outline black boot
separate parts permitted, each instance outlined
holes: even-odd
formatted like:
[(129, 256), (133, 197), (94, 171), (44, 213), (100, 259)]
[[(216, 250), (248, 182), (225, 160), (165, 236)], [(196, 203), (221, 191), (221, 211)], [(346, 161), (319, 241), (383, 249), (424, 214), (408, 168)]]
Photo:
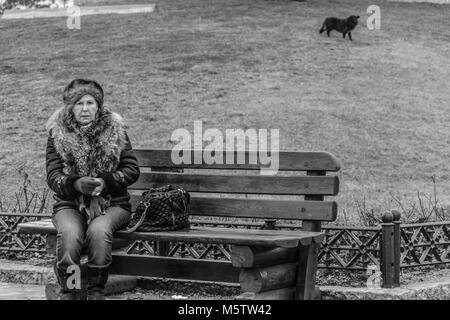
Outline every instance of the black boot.
[(105, 288), (108, 278), (108, 268), (99, 268), (87, 267), (87, 275), (88, 285), (87, 290), (87, 300), (105, 300)]
[[(54, 267), (54, 271), (57, 278), (58, 284), (47, 284), (45, 290), (47, 300), (83, 300), (83, 294), (82, 290), (72, 289), (67, 288), (67, 281), (69, 276), (71, 276), (66, 273), (66, 269), (56, 267), (56, 261)], [(84, 297), (86, 295), (84, 292)]]

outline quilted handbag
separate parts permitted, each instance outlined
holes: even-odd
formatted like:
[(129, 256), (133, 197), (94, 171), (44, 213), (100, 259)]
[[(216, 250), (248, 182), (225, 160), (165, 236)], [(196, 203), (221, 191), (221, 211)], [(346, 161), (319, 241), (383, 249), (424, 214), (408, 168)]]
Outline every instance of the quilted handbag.
[(145, 191), (142, 195), (143, 199), (136, 208), (135, 212), (131, 218), (126, 231), (131, 232), (137, 231), (140, 232), (163, 231), (176, 230), (190, 227), (187, 205), (190, 199), (189, 193), (183, 188), (168, 185), (161, 187), (155, 188)]

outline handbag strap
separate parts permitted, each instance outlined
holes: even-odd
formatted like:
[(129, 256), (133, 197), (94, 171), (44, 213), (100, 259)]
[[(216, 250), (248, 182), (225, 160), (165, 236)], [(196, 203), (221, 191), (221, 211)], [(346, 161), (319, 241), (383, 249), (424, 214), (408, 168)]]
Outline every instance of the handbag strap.
[(149, 205), (146, 203), (144, 203), (145, 207), (145, 209), (137, 223), (132, 227), (128, 228), (126, 228), (125, 232), (131, 233), (133, 232), (142, 225), (143, 222), (146, 217)]

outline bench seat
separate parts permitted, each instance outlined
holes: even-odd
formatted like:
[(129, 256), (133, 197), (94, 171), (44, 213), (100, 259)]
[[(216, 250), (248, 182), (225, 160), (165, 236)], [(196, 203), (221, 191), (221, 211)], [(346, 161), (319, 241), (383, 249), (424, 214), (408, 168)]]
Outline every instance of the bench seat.
[[(300, 244), (305, 245), (322, 242), (324, 236), (323, 232), (292, 231), (239, 229), (212, 227), (203, 227), (193, 226), (192, 228), (172, 231), (142, 232), (138, 232), (128, 233), (124, 231), (117, 231), (113, 237), (123, 239), (138, 240), (184, 242), (191, 243), (204, 242), (210, 244), (229, 244), (253, 246), (276, 247), (289, 248), (296, 247)], [(50, 219), (18, 224), (19, 233), (56, 234), (56, 230), (53, 225)]]

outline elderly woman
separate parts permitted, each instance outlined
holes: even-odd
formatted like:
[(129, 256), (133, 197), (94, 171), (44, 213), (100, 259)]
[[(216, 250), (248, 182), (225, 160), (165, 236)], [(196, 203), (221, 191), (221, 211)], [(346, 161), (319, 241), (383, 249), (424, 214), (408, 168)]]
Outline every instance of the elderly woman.
[(127, 188), (139, 178), (139, 168), (121, 117), (116, 113), (110, 111), (103, 106), (104, 93), (100, 85), (95, 81), (75, 79), (65, 89), (63, 95), (64, 107), (59, 109), (52, 115), (47, 124), (49, 134), (47, 146), (46, 164), (48, 185), (55, 193), (54, 213), (52, 220), (57, 230), (57, 240), (55, 272), (60, 286), (61, 299), (75, 299), (75, 290), (67, 283), (72, 274), (67, 270), (70, 265), (80, 265), (80, 257), (83, 246), (87, 248), (87, 299), (104, 299), (104, 290), (108, 275), (108, 268), (111, 263), (112, 240), (114, 231), (126, 225), (131, 217), (130, 197)]

